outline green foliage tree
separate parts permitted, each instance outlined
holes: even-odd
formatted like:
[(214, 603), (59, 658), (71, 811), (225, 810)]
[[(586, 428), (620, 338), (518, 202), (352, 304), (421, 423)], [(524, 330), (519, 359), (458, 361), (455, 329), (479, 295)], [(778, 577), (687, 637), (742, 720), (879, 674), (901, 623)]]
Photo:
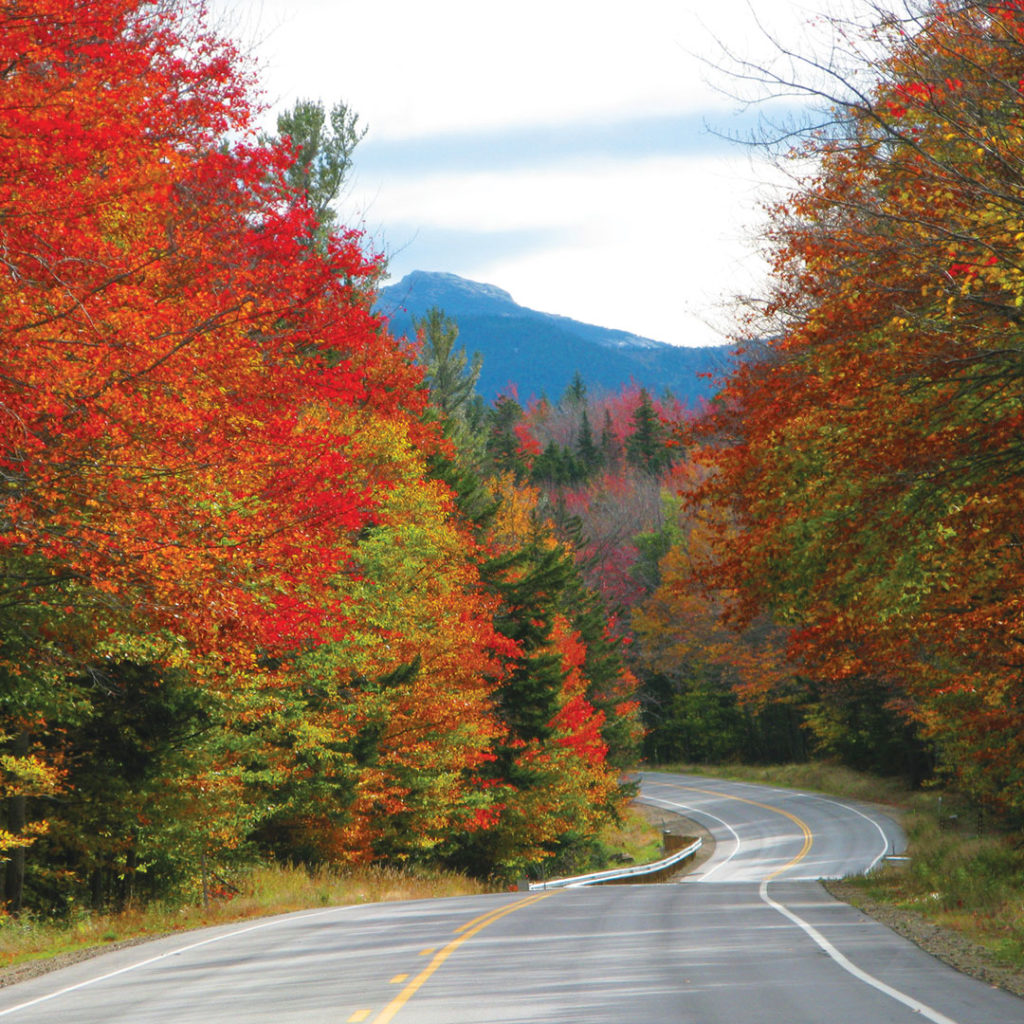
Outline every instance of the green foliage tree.
[(580, 409), (584, 407), (587, 396), (587, 391), (586, 384), (580, 372), (577, 370), (574, 375), (563, 396), (562, 403), (572, 408), (576, 408)]
[(526, 480), (529, 474), (530, 453), (524, 446), (523, 439), (519, 431), (525, 429), (525, 414), (517, 399), (502, 394), (487, 411), (485, 449), (489, 474), (510, 471), (520, 480)]
[(280, 113), (277, 118), (278, 136), (289, 138), (298, 160), (286, 169), (285, 176), (289, 184), (307, 198), (316, 221), (315, 244), (322, 249), (331, 233), (337, 226), (337, 215), (332, 205), (339, 196), (353, 161), (354, 150), (366, 134), (366, 126), (360, 128), (358, 115), (343, 102), (336, 103), (328, 113), (320, 100), (300, 99), (291, 110)]
[(579, 430), (576, 441), (577, 455), (584, 478), (591, 478), (604, 464), (603, 452), (596, 442), (587, 409), (583, 407), (581, 413)]
[(458, 336), (458, 323), (435, 306), (422, 317), (413, 320), (420, 348), (419, 360), (424, 370), (424, 378), (430, 394), (430, 402), (439, 417), (443, 431), (455, 444), (460, 464), (478, 471), (482, 469), (485, 456), (486, 439), (484, 425), (487, 415), (485, 405), (476, 388), (482, 366), (482, 356), (476, 352), (470, 360), (463, 347), (456, 347)]
[(432, 402), (445, 418), (463, 417), (475, 396), (482, 365), (482, 356), (476, 352), (470, 362), (463, 346), (456, 349), (459, 331), (457, 322), (437, 307), (431, 307), (423, 317), (412, 319), (422, 348), (420, 357)]
[(122, 908), (131, 900), (172, 895), (196, 870), (203, 851), (189, 837), (197, 817), (212, 824), (217, 815), (213, 802), (205, 808), (181, 797), (187, 780), (199, 777), (218, 756), (212, 747), (224, 742), (224, 713), (213, 697), (200, 691), (182, 670), (162, 670), (154, 665), (112, 661), (91, 666), (85, 674), (64, 684), (69, 697), (66, 717), (52, 722), (45, 741), (53, 758), (64, 765), (60, 812), (34, 852), (40, 868), (32, 874), (28, 903), (67, 911), (81, 895), (84, 886), (93, 909)]

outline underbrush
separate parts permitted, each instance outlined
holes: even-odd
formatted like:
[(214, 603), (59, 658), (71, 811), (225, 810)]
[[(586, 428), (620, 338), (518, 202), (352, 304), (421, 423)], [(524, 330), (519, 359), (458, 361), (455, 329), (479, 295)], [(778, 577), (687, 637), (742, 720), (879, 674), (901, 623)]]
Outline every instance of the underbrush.
[(635, 807), (629, 806), (624, 809), (618, 822), (605, 827), (596, 839), (590, 860), (586, 867), (587, 872), (614, 868), (626, 864), (641, 864), (654, 862), (662, 856), (662, 838), (660, 832), (643, 812)]
[(872, 899), (920, 914), (937, 925), (958, 931), (984, 947), (1000, 965), (1024, 972), (1024, 851), (1020, 835), (1002, 833), (984, 825), (979, 833), (977, 826), (917, 810), (902, 819), (909, 839), (909, 861), (902, 865), (891, 865), (872, 875), (850, 881)]

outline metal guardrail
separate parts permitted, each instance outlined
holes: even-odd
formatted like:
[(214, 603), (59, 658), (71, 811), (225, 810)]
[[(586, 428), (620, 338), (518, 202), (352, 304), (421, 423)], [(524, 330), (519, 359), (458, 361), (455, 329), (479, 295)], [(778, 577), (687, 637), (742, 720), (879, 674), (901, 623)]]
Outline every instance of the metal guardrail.
[(703, 844), (699, 837), (691, 844), (663, 859), (653, 863), (571, 877), (538, 882), (531, 882), (527, 885), (530, 891), (535, 891), (553, 888), (579, 887), (653, 874), (666, 870), (696, 854)]

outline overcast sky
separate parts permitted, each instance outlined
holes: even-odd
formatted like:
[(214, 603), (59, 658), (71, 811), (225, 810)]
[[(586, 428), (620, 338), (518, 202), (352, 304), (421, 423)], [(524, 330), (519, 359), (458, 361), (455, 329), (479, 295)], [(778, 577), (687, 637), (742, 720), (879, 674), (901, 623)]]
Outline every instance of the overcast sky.
[[(743, 134), (752, 119), (713, 86), (729, 83), (701, 60), (721, 64), (716, 35), (749, 54), (765, 45), (746, 0), (614, 0), (257, 0), (212, 0), (214, 17), (259, 60), (269, 116), (303, 98), (347, 102), (369, 129), (338, 211), (344, 223), (365, 229), (370, 245), (388, 256), (392, 283), (411, 270), (445, 271), (504, 288), (521, 304), (679, 345), (720, 344), (732, 295), (749, 289), (762, 271), (750, 239), (770, 170), (745, 146), (726, 143), (713, 131)], [(761, 0), (756, 13), (780, 38), (797, 47), (811, 9), (789, 0)]]

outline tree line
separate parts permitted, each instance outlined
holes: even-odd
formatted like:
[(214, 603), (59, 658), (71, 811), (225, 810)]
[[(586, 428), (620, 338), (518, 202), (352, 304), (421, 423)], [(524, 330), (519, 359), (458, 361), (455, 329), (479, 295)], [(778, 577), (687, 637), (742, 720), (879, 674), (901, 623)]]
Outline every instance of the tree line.
[(195, 892), (201, 877), (259, 857), (312, 865), (368, 862), (453, 867), (498, 880), (586, 858), (598, 830), (621, 807), (620, 767), (632, 761), (639, 733), (630, 677), (599, 597), (581, 578), (571, 544), (555, 535), (533, 492), (503, 466), (500, 429), (484, 440), (458, 409), (467, 381), (444, 379), (440, 346), (422, 357), (371, 311), (384, 264), (330, 210), (362, 130), (348, 109), (304, 102), (283, 116), (272, 139), (256, 131), (249, 73), (233, 47), (207, 27), (199, 0), (38, 0), (0, 5), (2, 69), (0, 369), (0, 838), (6, 908), (57, 913)]
[(256, 130), (249, 71), (231, 45), (206, 28), (199, 0), (38, 0), (0, 5), (3, 99), (0, 109), (0, 324), (0, 840), (6, 908), (53, 912), (196, 892), (201, 876), (264, 857), (302, 864), (444, 866), (495, 879), (582, 866), (629, 794), (619, 772), (643, 757), (656, 762), (783, 761), (819, 756), (920, 781), (937, 771), (1016, 821), (1021, 815), (1020, 443), (1021, 173), (1024, 169), (1024, 4), (940, 3), (877, 17), (861, 38), (839, 24), (851, 65), (807, 65), (822, 114), (784, 153), (798, 182), (773, 209), (765, 242), (774, 270), (769, 292), (740, 327), (748, 349), (701, 410), (635, 387), (591, 395), (579, 376), (562, 397), (484, 402), (474, 391), (480, 364), (458, 345), (458, 325), (438, 309), (416, 322), (417, 338), (396, 340), (372, 307), (386, 266), (332, 210), (363, 131), (349, 108), (304, 101), (282, 115), (273, 138)]

